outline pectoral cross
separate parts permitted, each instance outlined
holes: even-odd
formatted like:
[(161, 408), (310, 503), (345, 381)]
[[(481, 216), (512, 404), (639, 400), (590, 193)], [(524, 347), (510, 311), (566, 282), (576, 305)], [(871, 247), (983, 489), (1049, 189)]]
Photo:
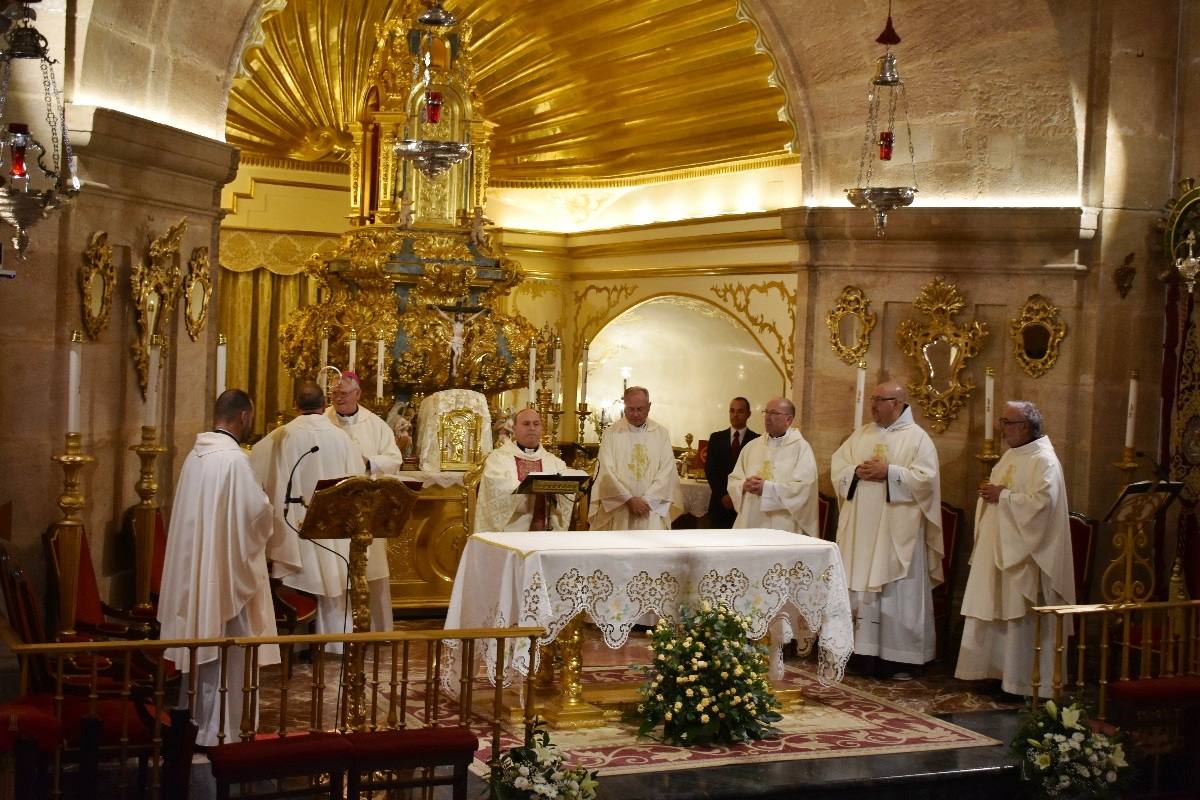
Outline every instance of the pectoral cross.
[(627, 464), (627, 468), (636, 480), (641, 480), (646, 473), (649, 462), (644, 445), (640, 443), (633, 445), (631, 461)]

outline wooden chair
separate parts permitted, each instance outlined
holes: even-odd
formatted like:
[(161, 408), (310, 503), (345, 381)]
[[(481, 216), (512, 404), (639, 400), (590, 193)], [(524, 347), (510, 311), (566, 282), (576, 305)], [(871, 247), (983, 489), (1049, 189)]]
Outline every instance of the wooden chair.
[(836, 541), (838, 517), (836, 502), (834, 498), (819, 492), (818, 499), (818, 510), (819, 520), (818, 524), (819, 538), (829, 541)]
[[(272, 578), (271, 585), (276, 625), (280, 635), (298, 635), (308, 633), (310, 625), (316, 620), (317, 601), (314, 596), (306, 592), (284, 585), (281, 580)], [(287, 679), (291, 679), (293, 663), (291, 653), (293, 645), (289, 643), (282, 646), (288, 651), (283, 661), (287, 666)]]
[[(88, 638), (120, 638), (139, 639), (150, 638), (157, 635), (158, 625), (150, 610), (139, 613), (134, 610), (119, 608), (104, 602), (100, 594), (86, 531), (80, 531), (81, 540), (77, 575), (64, 575), (60, 556), (61, 532), (57, 527), (52, 527), (42, 536), (46, 559), (51, 618), (60, 620), (60, 628), (70, 624), (71, 629)], [(74, 612), (69, 616), (62, 614), (58, 606), (63, 595), (61, 588), (67, 581), (73, 581), (75, 602)]]
[(1099, 522), (1078, 512), (1070, 512), (1069, 519), (1077, 604), (1089, 602), (1090, 588), (1090, 569), (1094, 544), (1100, 526)]
[(949, 648), (954, 616), (952, 609), (955, 588), (953, 570), (955, 549), (960, 533), (965, 526), (965, 514), (963, 510), (943, 501), (941, 505), (941, 514), (944, 554), (942, 559), (943, 583), (934, 588), (932, 596), (937, 640), (937, 652), (940, 660), (944, 660), (948, 654), (956, 652), (956, 648)]

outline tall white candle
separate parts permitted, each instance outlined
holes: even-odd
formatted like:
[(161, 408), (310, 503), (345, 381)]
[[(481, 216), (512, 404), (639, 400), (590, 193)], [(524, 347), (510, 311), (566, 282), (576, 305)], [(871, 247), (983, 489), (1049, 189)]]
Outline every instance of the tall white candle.
[(985, 440), (990, 441), (994, 439), (994, 368), (989, 367), (985, 369)]
[(561, 364), (561, 345), (556, 339), (556, 346), (554, 352), (554, 402), (562, 403), (562, 387)]
[(376, 365), (376, 395), (379, 399), (383, 397), (384, 385), (385, 344), (381, 334), (377, 342)]
[(859, 361), (856, 370), (856, 383), (855, 406), (854, 422), (853, 426), (856, 430), (862, 423), (865, 401), (866, 365), (864, 361)]
[(586, 404), (587, 400), (588, 361), (589, 357), (589, 344), (585, 342), (582, 349), (582, 356), (581, 360), (582, 374), (579, 401), (580, 404)]
[(356, 330), (351, 329), (349, 336), (348, 371), (354, 372), (356, 368), (357, 342), (357, 337)]
[(536, 344), (531, 341), (529, 352), (528, 382), (529, 404), (534, 406), (536, 403), (535, 371), (536, 363)]
[(77, 330), (73, 332), (68, 354), (68, 394), (67, 433), (81, 433), (80, 415), (81, 397), (81, 367), (83, 335), (81, 331)]
[(161, 342), (159, 336), (155, 335), (151, 339), (146, 396), (143, 425), (147, 427), (156, 427), (158, 423), (159, 383)]
[(1137, 371), (1131, 371), (1129, 382), (1127, 414), (1127, 420), (1124, 446), (1132, 449), (1134, 445), (1135, 423), (1137, 404), (1138, 380), (1139, 375)]
[(319, 364), (319, 369), (317, 377), (317, 381), (323, 392), (326, 388), (327, 380), (325, 368), (328, 364), (329, 336), (327, 331), (323, 331), (323, 336), (320, 347)]
[(216, 394), (218, 398), (226, 389), (227, 385), (227, 340), (224, 334), (219, 334), (216, 358)]

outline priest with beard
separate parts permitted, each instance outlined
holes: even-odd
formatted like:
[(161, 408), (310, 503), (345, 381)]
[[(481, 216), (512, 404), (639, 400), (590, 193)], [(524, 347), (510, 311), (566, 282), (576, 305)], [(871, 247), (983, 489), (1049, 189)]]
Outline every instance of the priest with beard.
[(536, 409), (526, 408), (518, 411), (513, 420), (513, 437), (491, 452), (485, 461), (477, 497), (474, 532), (493, 531), (523, 531), (568, 530), (574, 498), (566, 495), (512, 494), (530, 473), (563, 473), (568, 471), (565, 462), (541, 447), (542, 424), (540, 415)]
[[(185, 460), (175, 494), (166, 547), (158, 618), (163, 639), (277, 636), (267, 561), (273, 559), (277, 575), (295, 571), (300, 567), (296, 552), (273, 526), (273, 510), (252, 469), (247, 455), (238, 445), (252, 429), (253, 405), (245, 391), (229, 388), (216, 400), (213, 431), (198, 434), (193, 448)], [(193, 651), (181, 646), (163, 651), (182, 673), (179, 707), (187, 707), (192, 673), (196, 673), (193, 717), (198, 726), (197, 744), (207, 747), (219, 744), (221, 706), (219, 649), (205, 646)], [(245, 650), (234, 646), (227, 651), (224, 742), (236, 741), (241, 732)], [(280, 663), (279, 646), (271, 644), (258, 647), (258, 667)]]
[[(296, 500), (286, 501), (289, 487), (292, 497), (310, 501), (319, 481), (363, 474), (363, 458), (349, 437), (324, 416), (324, 394), (316, 383), (309, 381), (301, 384), (296, 396), (296, 417), (267, 435), (253, 447), (249, 460), (275, 506), (274, 523), (277, 535), (286, 539), (299, 556), (302, 567), (298, 572), (285, 576), (275, 573), (287, 585), (317, 597), (316, 633), (343, 633), (349, 629), (347, 602), (349, 539), (329, 539), (318, 542), (301, 538), (292, 528), (301, 529), (306, 511), (305, 506)], [(387, 565), (371, 558), (369, 552), (366, 572), (368, 581), (387, 576)], [(342, 652), (342, 643), (326, 645), (328, 652)]]
[[(325, 409), (325, 417), (349, 436), (362, 456), (363, 466), (369, 475), (395, 475), (400, 472), (403, 461), (393, 430), (384, 420), (359, 403), (362, 393), (358, 376), (353, 372), (345, 371), (331, 393), (332, 404)], [(393, 614), (386, 544), (386, 539), (377, 538), (368, 546), (368, 562), (375, 565), (374, 577), (368, 583), (372, 631), (393, 631)]]
[(592, 489), (589, 521), (591, 530), (665, 530), (682, 511), (682, 494), (674, 454), (667, 429), (648, 418), (651, 405), (648, 389), (631, 385), (624, 391), (624, 416), (606, 429), (598, 451), (596, 479)]
[(818, 532), (818, 495), (816, 462), (810, 445), (798, 430), (791, 428), (795, 413), (794, 403), (785, 398), (779, 397), (768, 401), (765, 410), (764, 434), (743, 447), (728, 482), (729, 495), (737, 512), (733, 529), (766, 528), (816, 536)]
[[(998, 423), (1007, 448), (979, 490), (975, 524), (976, 537), (962, 608), (965, 621), (955, 677), (963, 680), (1000, 679), (1003, 692), (1020, 695), (1032, 695), (1032, 670), (1035, 647), (1034, 606), (1072, 604), (1076, 601), (1067, 498), (1061, 465), (1049, 438), (1044, 434), (1042, 413), (1030, 402), (1008, 402)], [(1055, 625), (1042, 626), (1040, 673), (1045, 681), (1054, 674)]]
[[(914, 676), (904, 665), (922, 665), (936, 656), (932, 587), (942, 581), (943, 541), (941, 523), (939, 458), (929, 434), (915, 424), (905, 389), (891, 380), (876, 387), (869, 401), (873, 421), (857, 429), (832, 455), (831, 478), (840, 506), (837, 539), (845, 568), (856, 625), (854, 653), (867, 659), (882, 659), (884, 673), (900, 681)], [(870, 673), (882, 666), (872, 660)]]

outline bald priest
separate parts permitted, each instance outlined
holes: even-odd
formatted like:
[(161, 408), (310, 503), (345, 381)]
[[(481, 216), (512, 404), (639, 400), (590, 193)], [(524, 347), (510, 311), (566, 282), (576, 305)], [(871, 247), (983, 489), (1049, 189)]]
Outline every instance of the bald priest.
[(564, 462), (541, 446), (542, 424), (540, 415), (535, 409), (525, 408), (516, 413), (513, 423), (513, 437), (491, 452), (486, 459), (479, 487), (473, 532), (494, 531), (568, 530), (574, 501), (571, 497), (513, 493), (528, 475), (534, 473), (579, 474), (577, 470), (568, 470)]
[(796, 409), (789, 399), (779, 397), (768, 402), (765, 410), (764, 435), (752, 440), (742, 449), (728, 482), (729, 495), (738, 513), (733, 528), (766, 528), (818, 536), (818, 507), (817, 467), (811, 447), (799, 431), (791, 427)]

